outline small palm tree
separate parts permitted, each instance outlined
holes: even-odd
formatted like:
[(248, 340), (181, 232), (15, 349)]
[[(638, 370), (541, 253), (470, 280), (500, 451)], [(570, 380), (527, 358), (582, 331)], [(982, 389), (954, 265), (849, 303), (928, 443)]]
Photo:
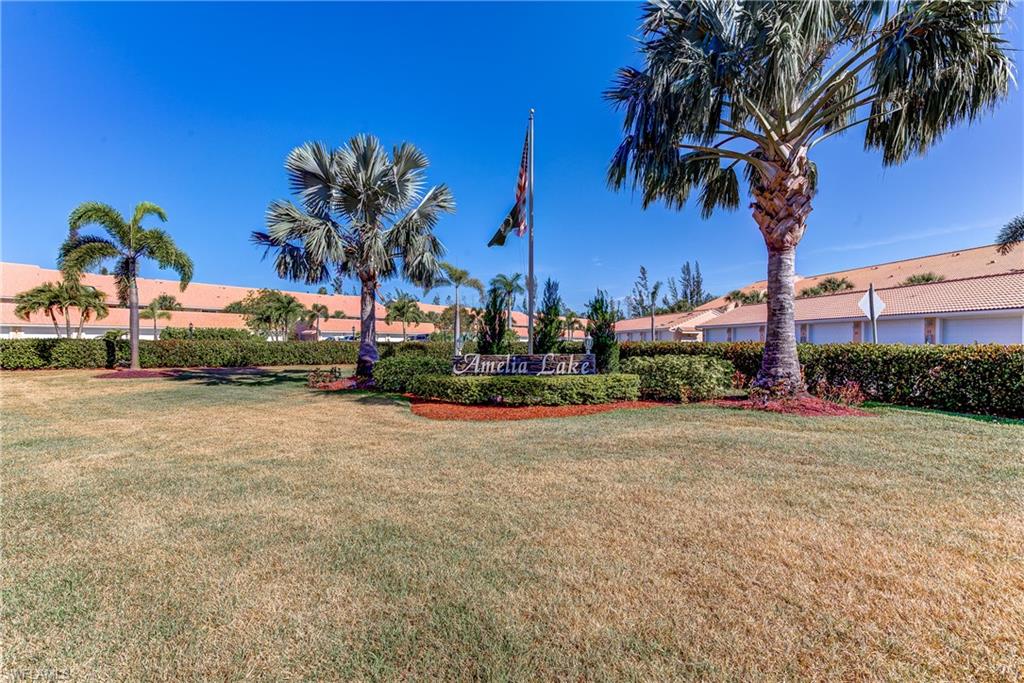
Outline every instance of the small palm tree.
[(330, 316), (328, 307), (323, 304), (315, 303), (310, 306), (310, 321), (314, 324), (316, 332), (316, 340), (320, 341), (320, 320), (327, 320)]
[[(137, 280), (140, 262), (144, 259), (155, 260), (160, 268), (169, 268), (178, 273), (181, 291), (185, 289), (192, 277), (193, 267), (192, 261), (174, 242), (168, 233), (159, 228), (144, 228), (141, 223), (149, 216), (154, 216), (165, 222), (167, 218), (163, 209), (149, 202), (142, 202), (137, 205), (130, 221), (126, 221), (122, 215), (110, 206), (94, 202), (86, 202), (73, 209), (69, 219), (69, 236), (60, 251), (59, 264), (67, 279), (76, 281), (81, 273), (97, 266), (107, 259), (115, 259), (113, 272), (119, 301), (129, 307), (129, 329), (132, 369), (139, 369), (139, 306)], [(93, 224), (101, 226), (109, 237), (81, 234), (82, 227)]]
[(301, 321), (310, 319), (310, 312), (293, 296), (281, 293), (269, 304), (267, 312), (270, 320), (278, 332), (281, 341), (287, 341), (291, 332), (296, 324)]
[(70, 311), (73, 307), (79, 311), (79, 321), (76, 337), (81, 338), (85, 322), (95, 317), (101, 319), (107, 316), (109, 311), (106, 302), (106, 295), (94, 287), (82, 285), (76, 281), (65, 280), (55, 284), (48, 282), (16, 295), (15, 300), (15, 315), (19, 318), (27, 321), (33, 313), (41, 312), (53, 322), (56, 337), (60, 338), (61, 334), (57, 319), (58, 314), (64, 319), (66, 339), (71, 337), (71, 320)]
[(508, 329), (513, 329), (512, 312), (514, 308), (517, 295), (525, 294), (526, 291), (522, 283), (522, 273), (513, 273), (512, 275), (498, 274), (490, 281), (490, 285), (497, 288), (504, 293), (506, 301), (507, 311), (506, 317)]
[(320, 143), (307, 143), (292, 150), (285, 164), (293, 189), (300, 196), (301, 207), (286, 201), (274, 201), (267, 210), (267, 232), (253, 232), (253, 241), (276, 253), (275, 266), (279, 276), (312, 284), (329, 281), (333, 275), (358, 278), (361, 285), (361, 323), (357, 375), (370, 376), (377, 360), (375, 295), (381, 282), (398, 275), (418, 286), (429, 288), (440, 274), (439, 260), (445, 250), (432, 231), (443, 213), (452, 213), (456, 207), (450, 191), (444, 184), (424, 190), (428, 159), (418, 148), (406, 142), (392, 149), (390, 156), (376, 137), (359, 134), (341, 148), (330, 150)]
[(767, 300), (767, 292), (763, 290), (757, 290), (746, 292), (739, 290), (734, 290), (725, 296), (726, 300), (743, 305), (763, 303)]
[(945, 279), (943, 275), (942, 275), (929, 271), (927, 272), (914, 274), (909, 276), (900, 283), (900, 286), (916, 285), (939, 282)]
[(741, 205), (741, 171), (752, 200), (753, 217), (768, 249), (766, 345), (756, 383), (761, 387), (798, 392), (804, 390), (796, 346), (793, 285), (796, 249), (804, 234), (820, 175), (811, 153), (822, 141), (863, 125), (865, 147), (881, 151), (883, 165), (897, 165), (925, 152), (956, 124), (973, 121), (1005, 98), (1014, 74), (1008, 41), (1003, 36), (1007, 4), (996, 0), (953, 2), (937, 0), (878, 2), (706, 2), (694, 0), (658, 0), (647, 5), (641, 27), (644, 68), (622, 68), (608, 98), (624, 110), (623, 137), (609, 168), (609, 181), (616, 189), (628, 184), (642, 190), (644, 206), (659, 201), (679, 210), (695, 192), (705, 219), (718, 208), (735, 209)]
[(182, 306), (173, 295), (161, 294), (156, 297), (145, 307), (140, 312), (140, 319), (153, 319), (153, 340), (158, 339), (157, 319), (170, 319), (171, 315), (170, 311), (182, 310)]
[(20, 319), (29, 321), (32, 314), (42, 311), (46, 317), (50, 318), (53, 324), (56, 338), (60, 338), (60, 328), (57, 321), (57, 314), (63, 311), (61, 307), (64, 298), (59, 290), (60, 285), (47, 282), (38, 286), (15, 295), (15, 315)]
[(581, 322), (578, 314), (569, 308), (566, 308), (563, 315), (564, 325), (570, 341), (574, 339), (574, 331), (581, 328)]
[(1014, 247), (1019, 244), (1024, 243), (1024, 213), (1010, 220), (1002, 229), (997, 237), (998, 252), (1003, 255), (1009, 254)]
[(485, 296), (484, 285), (479, 279), (471, 277), (467, 270), (459, 268), (448, 262), (442, 262), (440, 266), (444, 274), (442, 278), (438, 280), (437, 286), (452, 286), (454, 290), (454, 338), (457, 345), (461, 334), (460, 298), (459, 293), (461, 287), (468, 287), (477, 291), (481, 299)]
[(402, 329), (403, 342), (407, 340), (407, 324), (411, 323), (417, 325), (424, 320), (424, 316), (415, 298), (408, 294), (403, 292), (398, 292), (395, 297), (388, 302), (386, 306), (387, 311), (386, 322), (391, 323), (397, 321), (401, 323)]
[(109, 313), (109, 308), (106, 302), (106, 294), (94, 287), (88, 286), (80, 286), (75, 306), (79, 312), (79, 321), (76, 338), (82, 338), (84, 325), (95, 316), (97, 320), (105, 318)]

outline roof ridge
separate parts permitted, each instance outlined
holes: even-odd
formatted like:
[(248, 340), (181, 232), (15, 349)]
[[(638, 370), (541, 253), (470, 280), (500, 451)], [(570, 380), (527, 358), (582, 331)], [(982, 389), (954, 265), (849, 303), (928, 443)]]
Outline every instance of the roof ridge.
[(954, 249), (947, 251), (906, 258), (837, 270), (808, 276), (797, 276), (802, 280), (825, 277), (858, 270), (878, 268), (884, 266), (936, 257), (965, 252), (989, 248), (998, 246), (993, 243), (958, 249)]

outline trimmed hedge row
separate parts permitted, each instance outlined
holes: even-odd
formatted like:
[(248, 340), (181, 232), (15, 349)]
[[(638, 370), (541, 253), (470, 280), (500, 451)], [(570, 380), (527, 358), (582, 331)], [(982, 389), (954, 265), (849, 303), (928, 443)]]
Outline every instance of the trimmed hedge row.
[(403, 393), (409, 390), (409, 386), (413, 378), (420, 375), (437, 375), (450, 374), (452, 369), (451, 359), (447, 358), (440, 358), (430, 355), (418, 353), (400, 353), (381, 360), (374, 366), (373, 377), (376, 387), (384, 391)]
[[(869, 400), (955, 411), (1019, 417), (1024, 417), (1024, 345), (989, 345), (799, 344), (798, 352), (808, 386), (814, 386), (823, 379), (833, 386), (855, 381)], [(729, 360), (742, 373), (753, 379), (760, 367), (763, 344), (754, 342), (708, 343), (678, 342), (627, 342), (620, 345), (623, 358), (665, 355), (705, 355)]]
[(599, 375), (519, 376), (480, 376), (418, 375), (412, 378), (409, 387), (410, 392), (418, 396), (462, 404), (497, 404), (514, 406), (537, 405), (557, 406), (562, 405), (595, 404), (619, 401), (630, 401), (639, 399), (640, 378), (635, 375), (621, 374)]
[(108, 357), (107, 342), (103, 340), (88, 340), (45, 338), (41, 339), (0, 339), (0, 369), (85, 368), (103, 368), (113, 364)]
[(730, 387), (735, 369), (731, 362), (718, 358), (703, 356), (662, 355), (649, 357), (635, 357), (624, 360), (620, 366), (623, 372), (640, 376), (640, 393), (645, 398), (666, 401), (703, 401), (723, 395)]
[(195, 328), (191, 330), (183, 327), (166, 327), (160, 331), (160, 340), (253, 340), (254, 336), (248, 329), (226, 328)]

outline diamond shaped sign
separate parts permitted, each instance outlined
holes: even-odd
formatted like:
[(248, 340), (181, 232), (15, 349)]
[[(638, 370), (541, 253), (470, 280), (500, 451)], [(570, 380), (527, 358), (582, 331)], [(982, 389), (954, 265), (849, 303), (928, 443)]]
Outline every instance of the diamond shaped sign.
[(886, 305), (878, 295), (872, 290), (865, 293), (863, 297), (859, 300), (858, 305), (866, 317), (871, 318), (871, 311), (870, 304), (873, 296), (874, 310), (875, 318), (880, 316)]

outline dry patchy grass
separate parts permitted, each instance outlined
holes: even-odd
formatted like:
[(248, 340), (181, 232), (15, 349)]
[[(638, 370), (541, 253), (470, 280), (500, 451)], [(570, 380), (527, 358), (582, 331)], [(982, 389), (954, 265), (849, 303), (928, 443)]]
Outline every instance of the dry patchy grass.
[(95, 380), (88, 371), (3, 374), (3, 671), (8, 674), (49, 669), (102, 680), (553, 679), (878, 679), (1010, 679), (1024, 675), (1024, 426), (879, 407), (870, 419), (813, 419), (694, 406), (511, 423), (450, 423), (415, 417), (400, 400), (372, 395), (341, 395), (307, 391), (302, 372), (121, 381)]

